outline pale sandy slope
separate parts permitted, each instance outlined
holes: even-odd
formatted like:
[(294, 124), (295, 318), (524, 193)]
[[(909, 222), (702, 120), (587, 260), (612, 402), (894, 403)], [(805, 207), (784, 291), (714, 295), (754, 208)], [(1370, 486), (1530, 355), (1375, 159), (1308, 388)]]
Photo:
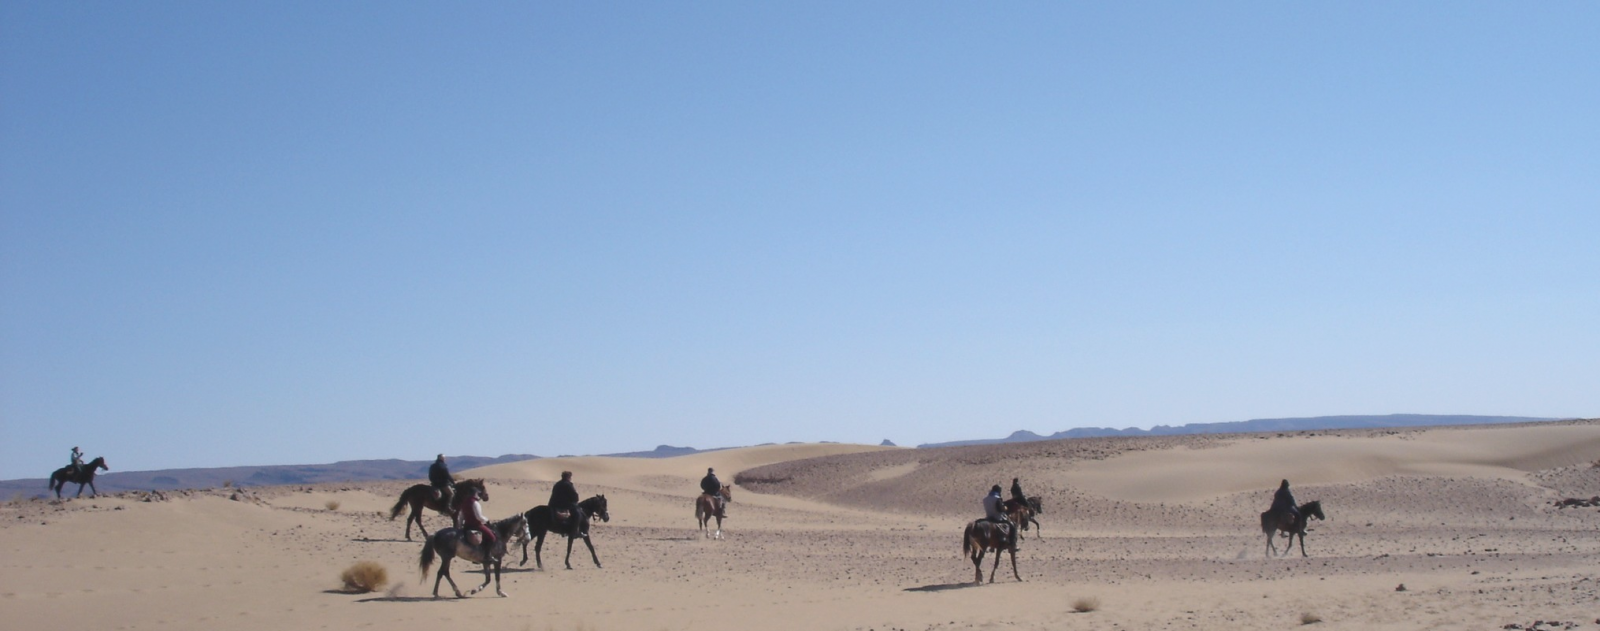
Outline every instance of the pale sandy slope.
[[(561, 569), (561, 540), (547, 545), (544, 572), (514, 566), (504, 577), (509, 598), (431, 599), (416, 567), (421, 544), (402, 540), (403, 526), (386, 515), (405, 483), (258, 489), (238, 495), (220, 489), (145, 503), (133, 497), (9, 504), (0, 509), (0, 623), (5, 629), (88, 628), (127, 629), (790, 629), (1281, 629), (1301, 626), (1303, 616), (1319, 617), (1318, 629), (1493, 629), (1545, 619), (1600, 630), (1600, 602), (1593, 576), (1600, 565), (1600, 510), (1553, 508), (1555, 498), (1600, 495), (1600, 422), (1519, 427), (1083, 440), (930, 450), (823, 444), (769, 446), (658, 460), (587, 458), (537, 460), (462, 472), (489, 478), (495, 518), (542, 503), (560, 471), (571, 470), (583, 495), (606, 494), (614, 519), (594, 529), (603, 569), (576, 553), (572, 570)], [(1017, 561), (1025, 581), (971, 587), (972, 565), (960, 557), (958, 534), (985, 488), (1015, 478), (1046, 500), (1043, 539), (1030, 532)], [(1307, 538), (1309, 557), (1263, 558), (1264, 539), (1253, 526), (1279, 478), (1290, 478), (1302, 500), (1322, 499), (1330, 514)], [(708, 465), (728, 480), (743, 472), (724, 541), (706, 541), (695, 530), (690, 501)], [(398, 585), (388, 594), (355, 595), (336, 592), (338, 571), (363, 558), (386, 566)], [(1099, 600), (1094, 612), (1074, 613), (1074, 601)], [(455, 576), (465, 586), (482, 580), (459, 569)], [(430, 528), (448, 522), (430, 514)]]

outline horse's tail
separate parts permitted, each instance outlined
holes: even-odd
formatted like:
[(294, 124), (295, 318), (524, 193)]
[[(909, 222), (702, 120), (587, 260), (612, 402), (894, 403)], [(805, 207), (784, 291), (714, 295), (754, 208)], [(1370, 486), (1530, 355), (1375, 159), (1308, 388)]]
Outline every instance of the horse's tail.
[(433, 545), (433, 537), (429, 537), (420, 556), (419, 566), (421, 574), (421, 579), (425, 582), (429, 568), (433, 564), (435, 556), (435, 551)]
[(963, 556), (970, 556), (972, 552), (973, 524), (968, 524), (964, 532), (962, 540), (963, 546)]
[(397, 517), (402, 511), (405, 506), (408, 502), (409, 488), (407, 491), (403, 492), (397, 502), (391, 510), (389, 517), (391, 521)]

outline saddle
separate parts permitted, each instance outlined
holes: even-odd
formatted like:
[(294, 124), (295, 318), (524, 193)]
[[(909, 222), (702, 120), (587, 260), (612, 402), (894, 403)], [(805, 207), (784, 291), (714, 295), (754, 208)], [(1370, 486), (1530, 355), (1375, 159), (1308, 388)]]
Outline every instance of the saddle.
[(483, 541), (483, 536), (481, 532), (475, 529), (473, 529), (466, 532), (465, 540), (469, 545), (475, 548), (481, 548)]
[(571, 520), (572, 514), (571, 509), (557, 509), (552, 511), (553, 519), (559, 524), (565, 525)]

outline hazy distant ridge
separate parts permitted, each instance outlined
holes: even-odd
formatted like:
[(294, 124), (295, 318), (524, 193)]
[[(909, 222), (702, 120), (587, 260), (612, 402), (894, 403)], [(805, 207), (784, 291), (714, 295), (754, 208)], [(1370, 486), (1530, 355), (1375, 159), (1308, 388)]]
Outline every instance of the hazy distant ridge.
[[(150, 471), (102, 472), (95, 478), (95, 485), (102, 492), (133, 490), (166, 490), (221, 487), (226, 481), (238, 486), (254, 486), (383, 480), (402, 480), (425, 479), (432, 460), (414, 461), (395, 459), (341, 461), (329, 464), (305, 465), (278, 465), (154, 470)], [(452, 471), (461, 471), (482, 466), (533, 459), (539, 456), (524, 454), (509, 454), (496, 457), (464, 456), (446, 457)], [(45, 477), (0, 482), (0, 494), (8, 497), (16, 492), (29, 497), (47, 492)], [(78, 485), (70, 483), (63, 488), (64, 497), (77, 492)], [(114, 468), (117, 464), (115, 458), (108, 456), (108, 463)]]
[(1122, 429), (1096, 427), (1071, 429), (1044, 436), (1025, 430), (1016, 431), (1006, 438), (971, 440), (921, 444), (918, 448), (948, 447), (1076, 438), (1119, 436), (1148, 436), (1194, 434), (1318, 430), (1398, 427), (1499, 424), (1559, 420), (1550, 418), (1494, 416), (1400, 414), (1387, 415), (1337, 416), (1261, 419), (1233, 422), (1195, 423), (1178, 426), (1157, 425), (1148, 430), (1133, 427)]

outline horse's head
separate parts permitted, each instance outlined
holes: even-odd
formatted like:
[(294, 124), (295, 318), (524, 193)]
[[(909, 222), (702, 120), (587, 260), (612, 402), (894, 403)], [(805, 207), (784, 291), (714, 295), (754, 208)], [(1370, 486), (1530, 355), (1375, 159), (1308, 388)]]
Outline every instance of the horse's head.
[(104, 457), (97, 457), (87, 464), (90, 469), (100, 469), (109, 470), (109, 466), (105, 462)]
[(463, 494), (474, 493), (483, 501), (488, 501), (489, 499), (484, 479), (480, 478), (462, 480), (456, 483), (456, 489), (457, 497), (462, 497)]
[(1326, 518), (1320, 505), (1320, 500), (1310, 502), (1300, 507), (1300, 512), (1309, 517), (1314, 517), (1319, 520), (1325, 520)]
[(1040, 496), (1031, 496), (1026, 498), (1027, 503), (1033, 512), (1039, 514), (1043, 514), (1042, 505), (1042, 500)]
[(502, 539), (511, 540), (526, 541), (532, 539), (531, 533), (528, 520), (524, 514), (519, 513), (506, 520), (508, 526), (502, 534)]
[(719, 491), (719, 493), (724, 500), (730, 502), (732, 501), (731, 485), (724, 484)]
[(603, 522), (609, 522), (609, 515), (606, 497), (602, 494), (590, 498), (579, 504), (589, 516), (599, 516)]

